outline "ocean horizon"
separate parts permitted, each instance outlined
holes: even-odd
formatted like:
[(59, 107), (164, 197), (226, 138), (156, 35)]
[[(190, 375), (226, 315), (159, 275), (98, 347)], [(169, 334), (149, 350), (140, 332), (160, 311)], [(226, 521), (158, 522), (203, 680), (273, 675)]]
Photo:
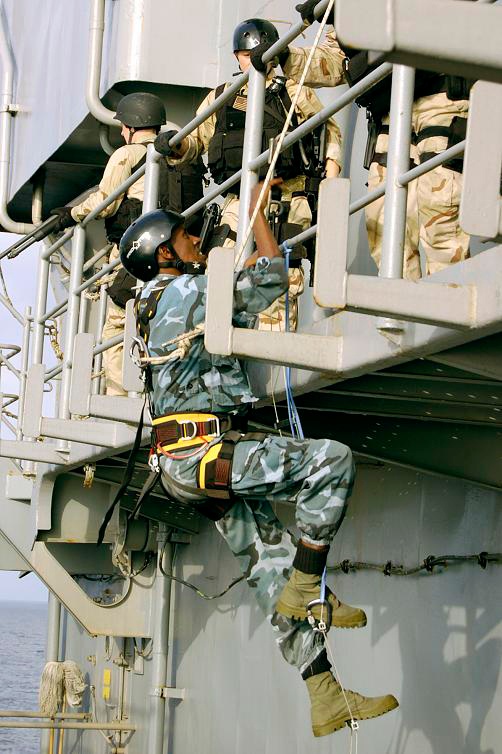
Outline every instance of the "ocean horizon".
[[(40, 678), (45, 662), (47, 602), (13, 600), (0, 600), (0, 680), (0, 710), (38, 710), (38, 693)], [(0, 733), (0, 754), (40, 754), (40, 731), (35, 729), (15, 729), (1, 728)]]

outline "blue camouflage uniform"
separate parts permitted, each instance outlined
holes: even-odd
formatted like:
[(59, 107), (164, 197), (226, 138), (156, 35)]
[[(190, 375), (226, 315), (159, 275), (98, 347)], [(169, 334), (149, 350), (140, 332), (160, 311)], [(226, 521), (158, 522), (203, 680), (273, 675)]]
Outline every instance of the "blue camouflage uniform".
[[(353, 483), (354, 470), (350, 449), (334, 440), (299, 440), (275, 436), (267, 436), (263, 439), (241, 440), (235, 447), (232, 470), (232, 491), (237, 501), (216, 525), (236, 557), (259, 604), (276, 633), (276, 640), (284, 658), (302, 672), (323, 650), (323, 639), (319, 633), (314, 633), (307, 622), (287, 618), (275, 612), (275, 604), (289, 576), (296, 549), (296, 541), (276, 517), (271, 504), (275, 502), (289, 502), (296, 506), (296, 520), (303, 541), (329, 545), (342, 520)], [(252, 394), (244, 367), (238, 359), (210, 354), (205, 348), (203, 335), (193, 340), (188, 355), (152, 367), (152, 402), (156, 416), (178, 412), (203, 411), (222, 413), (245, 411), (256, 399)], [(150, 356), (162, 356), (177, 347), (167, 342), (205, 322), (207, 278), (203, 275), (185, 275), (178, 276), (160, 275), (145, 285), (140, 298), (148, 298), (159, 282), (169, 281), (162, 293), (150, 325), (148, 344)], [(260, 258), (254, 268), (245, 269), (235, 275), (234, 322), (236, 326), (253, 327), (258, 313), (264, 310), (287, 289), (287, 276), (282, 258)], [(177, 451), (176, 458), (161, 457), (162, 479), (166, 490), (178, 500), (196, 505), (205, 497), (197, 488), (196, 476), (198, 464), (212, 443), (180, 459), (181, 451)]]

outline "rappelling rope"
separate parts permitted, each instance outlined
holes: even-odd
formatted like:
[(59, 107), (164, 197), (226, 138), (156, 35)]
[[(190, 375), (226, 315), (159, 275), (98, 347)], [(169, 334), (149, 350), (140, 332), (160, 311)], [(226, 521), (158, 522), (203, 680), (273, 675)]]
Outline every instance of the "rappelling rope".
[(350, 749), (349, 754), (352, 754), (353, 748), (353, 741), (355, 744), (355, 749), (354, 754), (357, 754), (357, 735), (359, 726), (353, 715), (342, 681), (335, 662), (334, 654), (328, 641), (327, 634), (329, 629), (324, 620), (324, 607), (326, 596), (326, 584), (327, 570), (325, 566), (321, 579), (320, 591), (321, 613), (318, 630), (323, 636), (326, 649), (328, 656), (334, 671), (334, 675), (340, 687), (350, 718), (349, 726), (351, 730)]
[[(239, 249), (236, 255), (234, 267), (237, 268), (253, 228), (266, 192), (272, 179), (282, 146), (290, 127), (303, 86), (316, 50), (319, 44), (329, 14), (334, 4), (334, 0), (330, 0), (318, 29), (313, 45), (310, 51), (294, 96), (282, 131), (274, 147), (269, 167), (262, 186), (256, 206), (251, 217)], [(140, 363), (156, 365), (162, 364), (175, 358), (185, 358), (191, 348), (191, 341), (204, 333), (203, 323), (192, 330), (164, 343), (164, 348), (182, 341), (183, 345), (179, 348), (162, 357), (140, 357)]]

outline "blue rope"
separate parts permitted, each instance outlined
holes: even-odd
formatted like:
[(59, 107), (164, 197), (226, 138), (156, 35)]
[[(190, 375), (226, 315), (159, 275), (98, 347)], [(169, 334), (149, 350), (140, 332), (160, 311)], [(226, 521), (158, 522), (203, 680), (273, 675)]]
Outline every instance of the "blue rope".
[[(300, 417), (295, 402), (291, 382), (291, 367), (285, 367), (285, 381), (288, 416), (291, 430), (293, 437), (304, 440), (304, 435)], [(286, 275), (288, 275), (289, 271), (289, 261), (292, 250), (285, 242), (282, 246), (285, 262)], [(285, 296), (285, 327), (287, 333), (289, 330), (289, 284)]]

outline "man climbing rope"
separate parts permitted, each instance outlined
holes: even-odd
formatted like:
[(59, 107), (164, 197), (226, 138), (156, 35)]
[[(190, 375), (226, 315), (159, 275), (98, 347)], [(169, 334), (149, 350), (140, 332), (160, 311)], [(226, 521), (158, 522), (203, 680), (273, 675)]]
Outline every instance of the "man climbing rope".
[[(300, 671), (310, 693), (313, 734), (321, 737), (342, 728), (348, 721), (361, 720), (384, 714), (399, 705), (392, 695), (371, 698), (343, 690), (332, 674), (326, 651), (322, 623), (312, 627), (307, 618), (328, 623), (325, 627), (356, 628), (367, 624), (364, 611), (343, 603), (327, 589), (325, 601), (320, 601), (321, 580), (330, 544), (344, 517), (353, 482), (354, 470), (350, 448), (333, 440), (298, 440), (247, 431), (247, 412), (255, 400), (242, 365), (236, 358), (212, 355), (205, 349), (202, 331), (205, 319), (207, 281), (204, 258), (199, 254), (198, 239), (187, 234), (181, 214), (159, 211), (144, 214), (124, 235), (120, 245), (121, 262), (132, 275), (147, 282), (135, 304), (141, 353), (154, 428), (153, 465), (160, 468), (162, 482), (169, 495), (182, 503), (194, 505), (199, 512), (216, 522), (217, 529), (226, 540), (275, 633), (282, 656)], [(254, 226), (257, 251), (247, 260), (241, 272), (235, 274), (234, 324), (252, 328), (259, 313), (286, 291), (288, 280), (283, 258), (263, 212), (267, 199), (266, 192)], [(296, 504), (296, 520), (301, 538), (297, 544), (272, 511), (273, 502)], [(249, 215), (255, 210), (262, 185), (254, 188)]]

